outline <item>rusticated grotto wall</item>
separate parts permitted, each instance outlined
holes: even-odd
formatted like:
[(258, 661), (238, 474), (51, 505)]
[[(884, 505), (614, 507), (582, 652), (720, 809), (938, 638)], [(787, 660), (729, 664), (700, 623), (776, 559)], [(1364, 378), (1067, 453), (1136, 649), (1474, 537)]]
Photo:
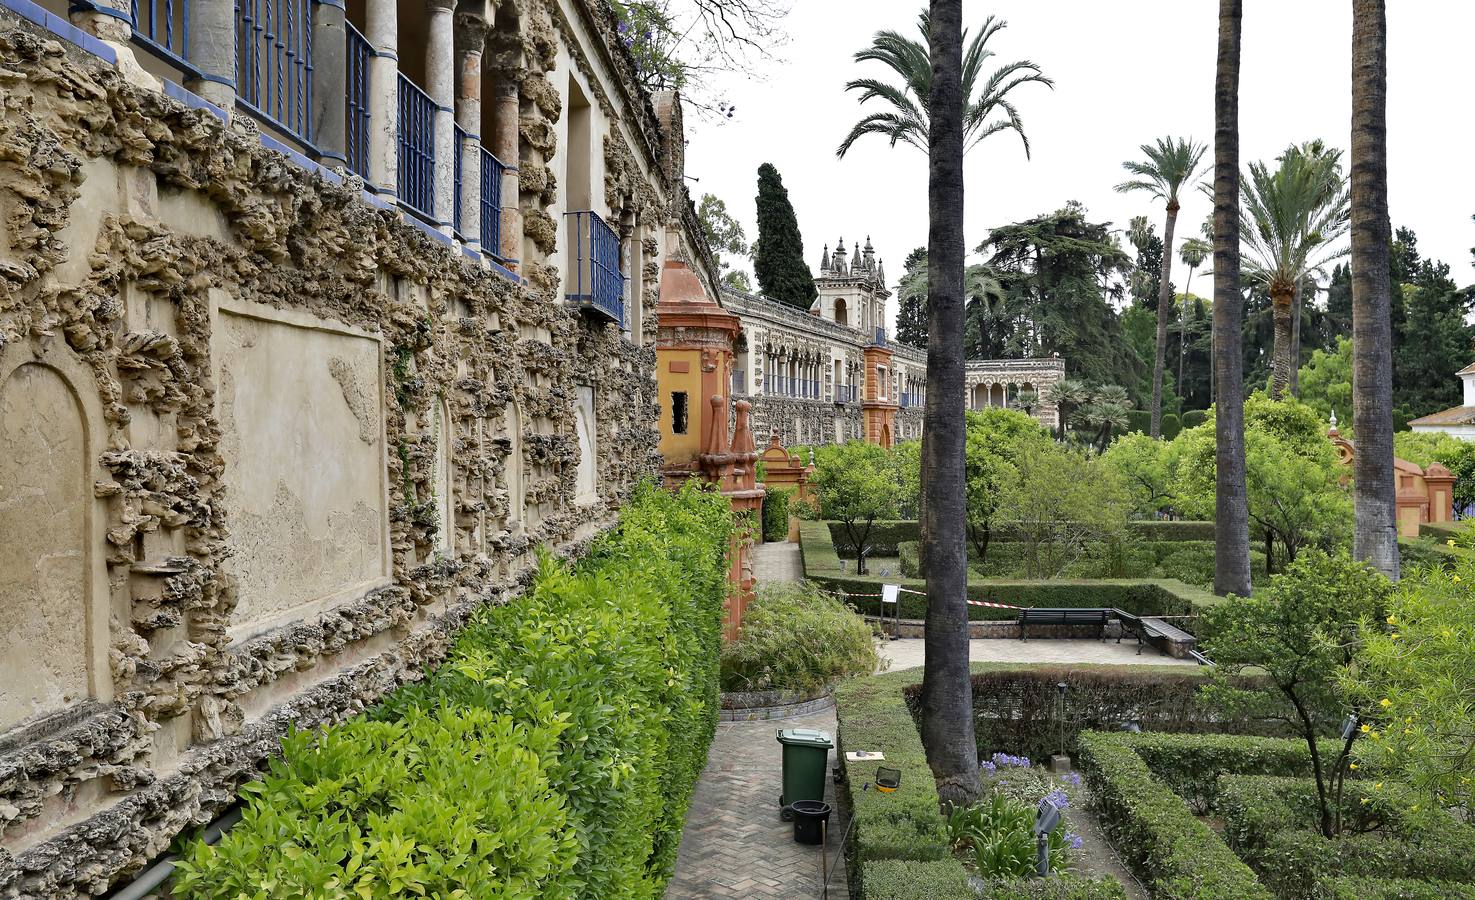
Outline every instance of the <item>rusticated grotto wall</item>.
[[(232, 124), (126, 81), (117, 71), (0, 11), (0, 897), (92, 896), (163, 851), (178, 832), (216, 817), (273, 750), (289, 722), (302, 727), (351, 715), (441, 657), (452, 634), (476, 605), (503, 600), (525, 583), (538, 544), (572, 553), (606, 525), (637, 482), (658, 469), (654, 352), (560, 305), (557, 268), (533, 257), (526, 286), (479, 267), (362, 197), (361, 184), (317, 175), (264, 148), (248, 119)], [(625, 214), (667, 212), (618, 136), (607, 145), (606, 195)], [(546, 79), (522, 83), (524, 147), (560, 107)], [(652, 331), (659, 246), (644, 238), (642, 330)], [(524, 207), (541, 213), (557, 186), (533, 182), (524, 166)], [(526, 8), (532, 44), (555, 40), (546, 15)], [(551, 254), (544, 215), (526, 216), (532, 243)], [(533, 152), (540, 161), (556, 151), (545, 134)]]

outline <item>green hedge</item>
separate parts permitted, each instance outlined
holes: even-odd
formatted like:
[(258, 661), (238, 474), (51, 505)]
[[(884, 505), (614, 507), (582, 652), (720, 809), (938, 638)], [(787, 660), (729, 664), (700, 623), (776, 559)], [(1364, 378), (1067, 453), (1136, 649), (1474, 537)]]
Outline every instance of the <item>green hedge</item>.
[(242, 821), (216, 845), (190, 844), (179, 867), (177, 896), (197, 898), (292, 896), (659, 897), (672, 869), (692, 788), (705, 763), (718, 709), (717, 667), (731, 510), (724, 499), (689, 486), (677, 494), (643, 486), (622, 513), (620, 525), (573, 568), (543, 559), (532, 593), (511, 603), (479, 611), (454, 644), (446, 663), (420, 683), (403, 688), (365, 718), (287, 738), (267, 777), (242, 789), (247, 803)]
[(1207, 411), (1203, 410), (1189, 410), (1182, 413), (1182, 425), (1184, 429), (1192, 428), (1204, 424), (1207, 420)]
[[(915, 520), (888, 520), (874, 522), (867, 538), (873, 556), (892, 556), (897, 554), (897, 548), (900, 543), (919, 540), (919, 526)], [(830, 538), (840, 555), (847, 559), (855, 559), (855, 549), (850, 545), (844, 524), (833, 520), (823, 523), (828, 526)]]
[(1329, 895), (1319, 885), (1345, 876), (1383, 877), (1432, 882), (1447, 881), (1470, 883), (1471, 847), (1459, 843), (1442, 844), (1436, 837), (1421, 843), (1404, 840), (1390, 840), (1378, 834), (1344, 835), (1335, 839), (1326, 838), (1316, 831), (1303, 829), (1279, 832), (1270, 838), (1266, 847), (1257, 856), (1264, 882), (1283, 896), (1316, 897)]
[(1431, 882), (1406, 879), (1350, 877), (1340, 877), (1326, 880), (1319, 885), (1322, 895), (1332, 900), (1475, 900), (1475, 885), (1446, 882)]
[(1426, 523), (1420, 524), (1420, 536), (1428, 537), (1442, 542), (1464, 536), (1468, 530), (1469, 521), (1455, 521), (1457, 522)]
[(1130, 867), (1149, 884), (1155, 898), (1201, 898), (1205, 900), (1240, 900), (1272, 897), (1251, 871), (1189, 808), (1184, 801), (1157, 778), (1132, 744), (1129, 735), (1088, 731), (1079, 737), (1079, 762), (1091, 788), (1103, 828)]
[(789, 514), (790, 500), (794, 493), (794, 489), (768, 488), (762, 504), (762, 537), (765, 542), (787, 542), (789, 531)]
[[(1020, 668), (991, 667), (972, 676), (976, 734), (981, 758), (998, 751), (1040, 760), (1058, 751), (1063, 738), (1067, 754), (1076, 753), (1078, 734), (1087, 731), (1114, 731), (1126, 722), (1137, 722), (1145, 732), (1134, 746), (1155, 773), (1183, 797), (1210, 797), (1201, 807), (1209, 806), (1217, 772), (1241, 768), (1300, 774), (1309, 765), (1305, 744), (1276, 739), (1259, 742), (1203, 740), (1202, 735), (1288, 736), (1291, 732), (1284, 722), (1275, 719), (1226, 721), (1216, 708), (1199, 699), (1209, 669), (1200, 667), (1123, 665), (1090, 667), (1063, 665)], [(1057, 684), (1067, 684), (1062, 724)]]
[[(1198, 812), (1206, 813), (1216, 808), (1223, 776), (1250, 773), (1279, 776), (1303, 775), (1311, 771), (1310, 752), (1303, 739), (1245, 735), (1203, 735), (1156, 733), (1143, 733), (1125, 739), (1158, 779)], [(1335, 749), (1320, 745), (1325, 763), (1329, 766), (1334, 763)]]
[[(1170, 579), (1207, 589), (1212, 586), (1215, 564), (1215, 545), (1213, 541), (1187, 540), (1171, 533), (1148, 530), (1145, 536), (1120, 542), (1090, 544), (1082, 556), (1068, 565), (1060, 576), (1066, 579), (1132, 579), (1147, 578)], [(968, 545), (970, 575), (985, 578), (1022, 578), (1027, 569), (1027, 546), (1013, 539), (991, 541), (986, 562), (978, 562), (972, 543)], [(902, 577), (920, 577), (919, 542), (907, 541), (898, 545), (899, 569)], [(1264, 570), (1264, 555), (1262, 550), (1251, 548), (1252, 570)], [(1163, 534), (1171, 534), (1171, 539), (1157, 540)], [(1136, 523), (1141, 525), (1174, 524), (1179, 523)]]
[[(838, 725), (837, 757), (854, 750), (882, 750), (886, 756), (884, 765), (902, 771), (900, 789), (890, 794), (863, 790), (864, 783), (874, 780), (874, 764), (846, 764), (845, 790), (854, 819), (849, 870), (852, 896), (873, 900), (958, 900), (977, 896), (967, 887), (967, 871), (951, 853), (933, 777), (905, 693), (919, 684), (923, 671), (912, 669), (842, 682), (835, 690)], [(1110, 879), (1094, 880), (1071, 876), (1058, 876), (1042, 881), (1007, 881), (994, 883), (986, 897), (1052, 900), (1081, 900), (1125, 897), (1120, 885)], [(972, 670), (983, 673), (997, 666), (978, 663)]]
[(1215, 523), (1211, 521), (1140, 520), (1127, 523), (1129, 531), (1141, 538), (1154, 541), (1215, 541)]

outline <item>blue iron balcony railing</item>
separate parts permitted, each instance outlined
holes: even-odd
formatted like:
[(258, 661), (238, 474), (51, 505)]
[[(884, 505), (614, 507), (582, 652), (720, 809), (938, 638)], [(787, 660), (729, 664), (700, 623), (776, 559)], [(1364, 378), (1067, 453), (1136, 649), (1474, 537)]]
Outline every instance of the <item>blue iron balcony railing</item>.
[(369, 110), (368, 79), (369, 62), (372, 55), (371, 46), (362, 33), (350, 23), (346, 23), (346, 150), (348, 169), (367, 179), (368, 175), (367, 157), (370, 114)]
[(453, 214), (452, 218), (453, 230), (458, 237), (462, 236), (463, 230), (462, 197), (463, 185), (463, 161), (465, 144), (468, 133), (458, 123), (453, 123)]
[(435, 121), (436, 105), (426, 92), (401, 73), (398, 76), (398, 188), (401, 201), (413, 210), (431, 219), (436, 216), (434, 179), (435, 159)]
[(911, 406), (911, 395), (904, 392), (900, 394), (900, 400), (899, 405), (902, 407), (907, 407)]
[(313, 72), (312, 11), (315, 0), (236, 0), (237, 101), (251, 112), (306, 143), (312, 143), (311, 122)]
[(887, 340), (887, 336), (885, 326), (876, 327), (874, 333), (874, 344), (877, 346), (886, 346)]
[(621, 269), (621, 250), (619, 236), (594, 211), (576, 211), (565, 214), (571, 229), (570, 249), (575, 253), (571, 260), (572, 270), (565, 279), (572, 289), (565, 295), (568, 301), (597, 312), (624, 327), (624, 274)]
[(480, 203), (480, 241), (484, 254), (501, 259), (501, 194), (505, 165), (495, 156), (482, 146), (479, 153), (481, 186)]
[(190, 0), (132, 0), (130, 10), (132, 18), (132, 32), (134, 40), (146, 49), (193, 72), (189, 64)]

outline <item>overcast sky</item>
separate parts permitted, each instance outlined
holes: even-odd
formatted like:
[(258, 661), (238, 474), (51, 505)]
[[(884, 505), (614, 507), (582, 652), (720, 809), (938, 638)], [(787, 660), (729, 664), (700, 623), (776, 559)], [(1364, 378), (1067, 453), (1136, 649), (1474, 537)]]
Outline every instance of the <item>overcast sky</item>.
[[(992, 136), (966, 156), (966, 230), (970, 250), (994, 227), (1054, 210), (1073, 199), (1085, 203), (1093, 220), (1123, 228), (1132, 215), (1147, 214), (1160, 233), (1165, 210), (1145, 195), (1119, 195), (1112, 187), (1126, 178), (1120, 162), (1141, 157), (1140, 144), (1168, 134), (1212, 142), (1217, 2), (1203, 0), (964, 0), (965, 25), (975, 28), (991, 13), (1010, 23), (990, 41), (997, 62), (1030, 59), (1057, 83), (1054, 89), (1028, 84), (1013, 93), (1032, 145), (1031, 161), (1012, 132)], [(722, 85), (737, 114), (720, 124), (689, 117), (687, 170), (695, 196), (710, 192), (724, 199), (752, 239), (755, 235), (756, 169), (765, 161), (779, 168), (796, 210), (810, 267), (816, 268), (823, 244), (871, 237), (895, 287), (905, 256), (927, 238), (926, 159), (920, 151), (870, 136), (839, 161), (835, 148), (863, 111), (843, 86), (853, 76), (887, 77), (885, 66), (851, 59), (879, 28), (895, 28), (912, 35), (921, 3), (896, 0), (793, 0), (782, 59), (763, 67), (763, 80), (738, 80)], [(1422, 255), (1444, 259), (1461, 286), (1475, 281), (1470, 248), (1475, 245), (1475, 117), (1469, 113), (1475, 86), (1468, 41), (1475, 32), (1475, 3), (1464, 0), (1390, 0), (1389, 185), (1392, 223), (1416, 230)], [(1346, 0), (1245, 0), (1240, 116), (1242, 162), (1272, 158), (1289, 144), (1319, 137), (1344, 150), (1350, 145), (1350, 2)], [(1185, 198), (1177, 234), (1196, 234), (1212, 205), (1193, 193)], [(1192, 285), (1194, 293), (1207, 294), (1206, 282)]]

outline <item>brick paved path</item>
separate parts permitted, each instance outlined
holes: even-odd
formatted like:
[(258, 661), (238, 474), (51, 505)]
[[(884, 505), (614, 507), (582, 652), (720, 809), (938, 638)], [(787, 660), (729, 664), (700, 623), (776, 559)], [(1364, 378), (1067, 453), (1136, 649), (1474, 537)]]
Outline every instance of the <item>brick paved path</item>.
[[(675, 874), (666, 891), (667, 900), (694, 898), (820, 898), (820, 848), (794, 843), (792, 824), (779, 819), (778, 797), (781, 789), (781, 748), (775, 739), (778, 728), (818, 728), (835, 734), (835, 713), (831, 710), (814, 715), (762, 722), (721, 723), (710, 752), (708, 765), (697, 785), (689, 810)], [(843, 855), (830, 879), (828, 897), (839, 900), (847, 897)], [(838, 811), (831, 816), (832, 837), (837, 842), (845, 822)], [(834, 784), (827, 780), (826, 801), (834, 806)], [(832, 841), (829, 851), (831, 859), (836, 859), (837, 849)], [(836, 761), (832, 750), (829, 765)]]
[[(781, 789), (782, 749), (775, 739), (778, 728), (815, 728), (836, 734), (834, 709), (795, 718), (719, 724), (707, 766), (696, 787), (689, 810), (675, 872), (665, 896), (670, 900), (699, 898), (817, 898), (821, 896), (821, 849), (793, 842), (793, 823), (780, 821), (778, 799)], [(755, 547), (754, 574), (759, 584), (803, 579), (798, 544), (772, 543)], [(828, 898), (842, 900), (848, 897), (843, 857), (832, 842), (828, 852), (837, 870), (830, 875)], [(836, 810), (829, 819), (836, 843), (843, 830), (848, 811)], [(827, 779), (825, 801), (835, 807), (835, 785)], [(835, 764), (834, 751), (830, 752), (829, 767)]]

